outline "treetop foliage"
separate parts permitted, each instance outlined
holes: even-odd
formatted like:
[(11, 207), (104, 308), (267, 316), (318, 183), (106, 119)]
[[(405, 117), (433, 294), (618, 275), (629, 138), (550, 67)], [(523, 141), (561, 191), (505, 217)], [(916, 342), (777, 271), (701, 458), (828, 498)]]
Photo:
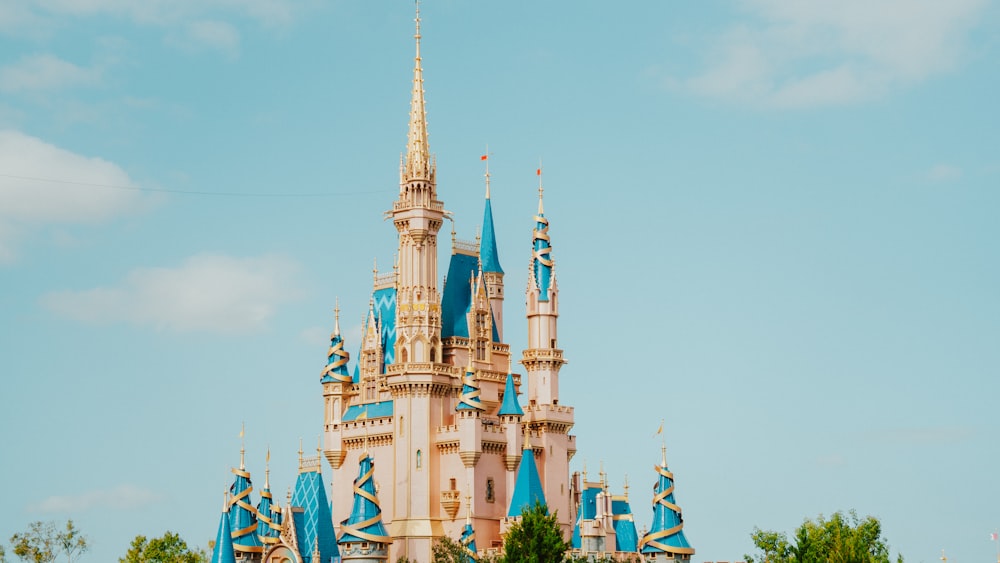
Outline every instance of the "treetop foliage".
[[(848, 513), (836, 512), (828, 519), (821, 515), (814, 521), (807, 519), (797, 528), (791, 542), (784, 532), (767, 531), (755, 528), (751, 537), (758, 552), (756, 556), (744, 555), (748, 563), (886, 563), (891, 562), (887, 541), (882, 537), (881, 522), (871, 515), (861, 519), (853, 510)], [(897, 562), (902, 563), (903, 559), (899, 554)]]
[(178, 534), (168, 531), (160, 538), (147, 539), (144, 535), (139, 535), (134, 538), (125, 556), (119, 559), (119, 563), (208, 563), (208, 556), (203, 550), (196, 548), (190, 548)]
[[(38, 521), (30, 523), (27, 531), (13, 534), (10, 539), (13, 552), (19, 559), (33, 563), (52, 563), (60, 553), (65, 554), (67, 562), (71, 563), (75, 555), (84, 553), (90, 548), (89, 541), (75, 526), (72, 520), (68, 520), (63, 530), (58, 529), (54, 522), (46, 522)], [(3, 561), (3, 552), (0, 548), (0, 561)]]

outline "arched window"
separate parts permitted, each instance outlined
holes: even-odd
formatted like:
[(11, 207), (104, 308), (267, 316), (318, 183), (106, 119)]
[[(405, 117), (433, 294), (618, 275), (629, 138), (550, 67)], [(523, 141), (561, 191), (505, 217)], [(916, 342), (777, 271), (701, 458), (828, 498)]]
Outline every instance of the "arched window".
[(418, 470), (422, 469), (422, 452), (421, 450), (417, 450), (416, 455), (416, 469)]

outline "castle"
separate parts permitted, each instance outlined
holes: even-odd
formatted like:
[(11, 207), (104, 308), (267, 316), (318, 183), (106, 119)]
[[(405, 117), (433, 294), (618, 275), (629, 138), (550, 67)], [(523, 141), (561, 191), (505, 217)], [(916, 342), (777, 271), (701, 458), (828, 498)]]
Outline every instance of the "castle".
[[(386, 214), (398, 232), (397, 264), (385, 276), (376, 273), (360, 347), (352, 368), (337, 316), (321, 384), (325, 410), (323, 436), (314, 458), (299, 454), (299, 473), (293, 492), (281, 507), (271, 494), (268, 474), (256, 506), (243, 452), (220, 521), (212, 558), (213, 563), (251, 562), (302, 563), (411, 561), (430, 562), (433, 541), (446, 535), (463, 543), (472, 561), (478, 553), (501, 551), (506, 530), (519, 520), (522, 510), (540, 501), (556, 514), (564, 535), (580, 555), (640, 555), (646, 561), (688, 561), (694, 551), (685, 539), (680, 508), (673, 501), (673, 478), (664, 459), (658, 467), (651, 530), (639, 537), (627, 495), (611, 495), (603, 471), (598, 481), (588, 481), (585, 473), (570, 474), (569, 463), (576, 451), (573, 407), (560, 403), (559, 378), (565, 359), (558, 340), (559, 292), (548, 220), (544, 214), (541, 169), (526, 296), (527, 344), (517, 359), (504, 339), (504, 272), (499, 261), (490, 197), (488, 160), (484, 217), (478, 242), (453, 241), (444, 287), (439, 287), (438, 234), (448, 215), (437, 191), (436, 166), (428, 145), (418, 11), (416, 21), (416, 51), (405, 157), (401, 162), (399, 194)], [(328, 499), (322, 474), (324, 460), (334, 472)], [(512, 371), (515, 360), (525, 367), (523, 376)]]

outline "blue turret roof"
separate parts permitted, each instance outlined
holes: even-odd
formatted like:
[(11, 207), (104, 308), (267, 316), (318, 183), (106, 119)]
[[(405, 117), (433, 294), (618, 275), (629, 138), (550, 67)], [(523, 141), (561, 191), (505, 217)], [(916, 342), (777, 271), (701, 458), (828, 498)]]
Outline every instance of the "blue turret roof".
[(485, 410), (480, 399), (480, 390), (477, 383), (473, 369), (470, 365), (466, 370), (462, 378), (463, 386), (459, 401), (456, 406), (456, 410), (471, 410), (480, 411)]
[(596, 516), (597, 496), (602, 490), (601, 486), (586, 482), (585, 475), (584, 476), (580, 504), (578, 510), (578, 515), (571, 539), (571, 546), (577, 549), (581, 548), (582, 543), (580, 531), (580, 525), (582, 520), (593, 520)]
[(683, 519), (680, 507), (675, 502), (673, 493), (674, 489), (673, 475), (668, 469), (664, 455), (662, 465), (654, 467), (659, 477), (654, 491), (653, 508), (653, 520), (649, 531), (642, 539), (640, 545), (640, 553), (694, 554), (695, 550), (690, 546), (683, 532)]
[(392, 539), (387, 533), (381, 518), (381, 511), (376, 494), (374, 483), (374, 461), (366, 450), (359, 461), (359, 476), (354, 482), (354, 498), (352, 510), (350, 516), (341, 522), (341, 535), (337, 543), (343, 544), (350, 542), (368, 542), (391, 543)]
[(460, 542), (467, 551), (466, 563), (475, 563), (476, 559), (477, 550), (475, 532), (470, 521), (468, 521), (463, 528), (460, 538)]
[(638, 549), (638, 537), (633, 517), (626, 495), (626, 497), (613, 497), (612, 501), (613, 523), (616, 534), (616, 551), (635, 553)]
[(231, 534), (230, 517), (227, 501), (226, 509), (222, 513), (211, 559), (211, 563), (235, 563), (235, 556)]
[(542, 202), (540, 195), (538, 213), (535, 217), (536, 224), (533, 234), (533, 251), (531, 269), (531, 273), (535, 286), (539, 291), (539, 301), (548, 301), (551, 282), (553, 263), (551, 256), (551, 246), (548, 231), (548, 221), (544, 216)]
[(257, 526), (256, 511), (250, 503), (250, 496), (253, 490), (250, 478), (250, 473), (246, 471), (241, 458), (241, 465), (240, 469), (232, 468), (232, 472), (236, 476), (230, 489), (231, 497), (229, 501), (229, 515), (234, 549), (239, 552), (262, 553), (263, 549), (262, 544), (256, 534)]
[(523, 411), (517, 399), (517, 394), (514, 383), (514, 377), (512, 373), (508, 373), (504, 393), (503, 401), (498, 412), (499, 415), (504, 415), (523, 416)]
[[(459, 252), (454, 252), (451, 257), (444, 287), (442, 303), (442, 339), (453, 337), (469, 338), (468, 317), (472, 302), (473, 294), (470, 280), (474, 279), (479, 271), (479, 260), (476, 256)], [(492, 328), (492, 338), (494, 342), (499, 342), (499, 333), (494, 318)]]
[(500, 266), (495, 234), (490, 195), (486, 195), (484, 217), (482, 227), (480, 247), (480, 256), (483, 272), (493, 272), (502, 274), (503, 270)]
[(328, 561), (333, 557), (339, 556), (330, 508), (325, 492), (322, 474), (322, 458), (307, 459), (304, 463), (300, 457), (300, 469), (290, 505), (304, 509), (302, 513), (293, 512), (296, 527), (298, 548), (303, 561), (311, 561), (313, 553), (318, 544), (322, 562)]
[(524, 509), (529, 509), (534, 506), (536, 502), (546, 505), (545, 499), (533, 451), (526, 436), (525, 441), (525, 446), (518, 470), (508, 516), (520, 516)]
[(263, 544), (273, 544), (277, 543), (281, 528), (281, 513), (273, 503), (273, 498), (269, 486), (269, 471), (266, 469), (265, 485), (261, 492), (261, 499), (257, 507), (257, 514), (258, 522), (257, 533), (258, 537)]
[(348, 371), (348, 367), (349, 353), (344, 350), (344, 341), (340, 333), (339, 318), (339, 309), (338, 309), (335, 322), (335, 327), (331, 337), (331, 342), (328, 351), (328, 362), (322, 373), (321, 378), (321, 383), (333, 382), (352, 383), (352, 378)]

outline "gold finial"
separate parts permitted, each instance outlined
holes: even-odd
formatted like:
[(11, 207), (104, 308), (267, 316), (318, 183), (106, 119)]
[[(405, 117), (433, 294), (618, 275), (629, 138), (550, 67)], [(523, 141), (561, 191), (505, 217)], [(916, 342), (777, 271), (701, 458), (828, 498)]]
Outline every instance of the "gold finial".
[(265, 464), (265, 481), (264, 488), (269, 490), (269, 471), (270, 451), (269, 444), (266, 451)]
[(287, 490), (286, 501), (286, 507), (291, 507), (292, 503), (291, 504), (292, 494), (292, 489), (290, 485)]
[(946, 555), (945, 556), (945, 551), (943, 548), (941, 551), (941, 555), (940, 560), (944, 562), (947, 562), (948, 559)]
[(586, 481), (587, 468), (586, 465), (586, 460), (583, 461), (582, 473), (582, 477), (583, 481)]
[(228, 490), (227, 489), (224, 493), (224, 502), (222, 512), (224, 513), (228, 513), (229, 511), (230, 498), (230, 494)]
[(467, 504), (467, 516), (466, 525), (471, 524), (471, 497), (472, 499), (471, 491), (469, 491), (466, 496)]
[(508, 375), (512, 375), (512, 354), (508, 354)]
[(241, 422), (241, 430), (239, 435), (241, 440), (240, 459), (240, 469), (245, 471), (245, 444), (244, 440), (245, 432), (245, 422)]
[(322, 435), (318, 435), (317, 446), (317, 454), (320, 459), (322, 459)]
[(339, 304), (339, 297), (337, 297), (335, 301), (335, 310), (334, 308), (335, 316), (335, 322), (334, 335), (339, 337), (340, 333), (339, 316), (340, 311)]
[(298, 454), (299, 464), (300, 471), (303, 465), (303, 442), (301, 436), (299, 442), (299, 446)]
[(540, 158), (539, 162), (539, 166), (536, 171), (536, 174), (538, 178), (538, 193), (539, 197), (538, 212), (539, 215), (543, 215), (544, 211), (543, 206), (543, 195), (544, 189), (542, 183), (542, 164)]
[(524, 435), (524, 442), (523, 446), (522, 451), (533, 450), (530, 441), (530, 429), (526, 425)]
[(627, 503), (628, 500), (629, 482), (627, 473), (625, 473), (624, 480), (624, 496)]
[(607, 475), (605, 471), (604, 472), (604, 467), (603, 460), (601, 460), (599, 466), (599, 479), (603, 490), (607, 490)]
[(376, 279), (377, 281), (378, 273), (377, 262), (377, 258), (373, 258), (373, 285), (375, 282)]

